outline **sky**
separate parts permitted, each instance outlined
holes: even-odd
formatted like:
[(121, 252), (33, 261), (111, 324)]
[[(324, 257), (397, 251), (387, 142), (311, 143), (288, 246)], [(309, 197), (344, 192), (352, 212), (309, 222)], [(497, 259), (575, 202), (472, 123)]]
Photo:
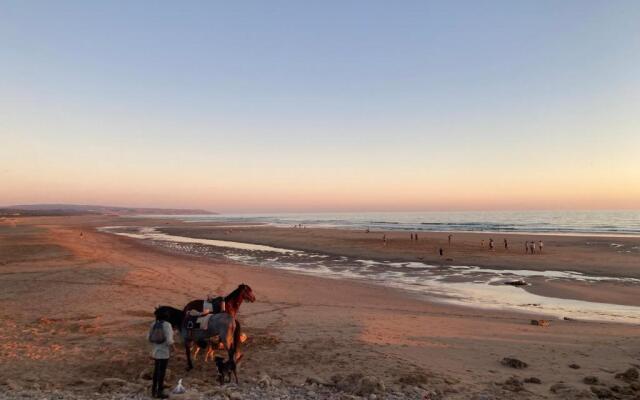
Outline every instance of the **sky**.
[(640, 1), (334, 1), (312, 2), (288, 1), (199, 2), (139, 1), (0, 1), (0, 205), (32, 203), (61, 203), (200, 208), (221, 212), (590, 209), (639, 209), (640, 203)]

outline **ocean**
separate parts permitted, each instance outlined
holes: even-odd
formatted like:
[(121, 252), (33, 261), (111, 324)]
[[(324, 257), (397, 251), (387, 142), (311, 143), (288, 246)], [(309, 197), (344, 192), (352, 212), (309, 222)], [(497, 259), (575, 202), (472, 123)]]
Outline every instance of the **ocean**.
[(455, 212), (369, 212), (347, 213), (296, 213), (232, 214), (177, 216), (166, 216), (187, 221), (200, 222), (208, 221), (234, 224), (246, 224), (257, 223), (278, 226), (291, 226), (299, 224), (311, 227), (323, 227), (327, 228), (416, 231), (446, 231), (495, 232), (518, 232), (560, 234), (640, 235), (640, 209), (631, 211), (517, 211)]

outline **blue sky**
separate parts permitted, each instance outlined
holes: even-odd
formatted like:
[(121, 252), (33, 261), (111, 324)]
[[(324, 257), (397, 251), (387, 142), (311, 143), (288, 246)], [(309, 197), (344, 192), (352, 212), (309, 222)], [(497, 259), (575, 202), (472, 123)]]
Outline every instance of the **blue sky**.
[[(12, 190), (0, 195), (0, 203), (57, 201), (203, 207), (233, 211), (380, 209), (488, 208), (629, 207), (640, 199), (638, 150), (640, 146), (640, 1), (350, 2), (188, 2), (70, 2), (0, 1), (0, 134), (6, 144), (0, 151), (0, 176)], [(535, 184), (523, 185), (522, 176), (529, 177)]]

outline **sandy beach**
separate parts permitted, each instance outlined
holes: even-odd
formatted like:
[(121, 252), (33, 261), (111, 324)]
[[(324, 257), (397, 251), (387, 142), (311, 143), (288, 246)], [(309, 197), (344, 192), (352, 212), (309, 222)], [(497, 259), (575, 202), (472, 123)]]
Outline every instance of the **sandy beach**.
[[(0, 224), (0, 392), (1, 398), (148, 398), (150, 358), (146, 334), (155, 305), (179, 306), (209, 293), (226, 294), (242, 282), (251, 285), (258, 301), (243, 304), (238, 317), (249, 339), (243, 349), (239, 386), (217, 384), (214, 365), (198, 359), (195, 370), (185, 373), (185, 357), (179, 345), (169, 364), (171, 386), (181, 377), (189, 392), (176, 398), (283, 398), (388, 399), (636, 398), (640, 385), (633, 374), (615, 377), (638, 364), (638, 326), (630, 324), (554, 320), (547, 326), (529, 325), (540, 315), (456, 306), (428, 301), (407, 291), (351, 280), (329, 279), (178, 253), (134, 239), (97, 231), (97, 227), (115, 225), (165, 224), (167, 231), (195, 236), (377, 259), (473, 265), (505, 269), (565, 269), (598, 275), (638, 278), (638, 254), (617, 252), (610, 238), (535, 236), (545, 241), (544, 254), (527, 256), (520, 243), (531, 236), (508, 235), (513, 250), (502, 250), (502, 235), (454, 233), (454, 245), (449, 249), (446, 234), (421, 234), (419, 243), (409, 242), (407, 233), (387, 233), (388, 245), (381, 245), (381, 232), (370, 233), (323, 229), (288, 229), (264, 227), (220, 228), (173, 222), (89, 216), (4, 219)], [(544, 295), (640, 306), (637, 287), (626, 284), (566, 284), (554, 282), (531, 287)], [(522, 360), (528, 365), (520, 370), (500, 363), (506, 357)], [(497, 250), (491, 253), (479, 246), (491, 236), (496, 240)], [(637, 245), (638, 238), (615, 238), (615, 243)], [(447, 251), (443, 258), (437, 254), (441, 246)]]

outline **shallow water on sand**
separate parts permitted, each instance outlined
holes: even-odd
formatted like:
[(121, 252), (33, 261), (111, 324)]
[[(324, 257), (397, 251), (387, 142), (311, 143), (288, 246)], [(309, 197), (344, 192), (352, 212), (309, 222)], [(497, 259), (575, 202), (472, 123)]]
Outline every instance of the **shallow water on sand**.
[(334, 278), (366, 280), (377, 284), (409, 290), (444, 303), (492, 309), (506, 309), (524, 312), (530, 312), (560, 318), (640, 323), (640, 307), (610, 304), (550, 297), (533, 294), (519, 287), (504, 284), (505, 282), (535, 278), (539, 279), (597, 283), (602, 282), (623, 283), (640, 287), (640, 279), (585, 275), (574, 271), (499, 270), (474, 266), (438, 266), (417, 262), (397, 262), (368, 260), (230, 241), (203, 239), (165, 234), (152, 227), (133, 228), (129, 227), (102, 227), (101, 231), (143, 240), (184, 253), (226, 258), (244, 264), (282, 269), (295, 272)]

